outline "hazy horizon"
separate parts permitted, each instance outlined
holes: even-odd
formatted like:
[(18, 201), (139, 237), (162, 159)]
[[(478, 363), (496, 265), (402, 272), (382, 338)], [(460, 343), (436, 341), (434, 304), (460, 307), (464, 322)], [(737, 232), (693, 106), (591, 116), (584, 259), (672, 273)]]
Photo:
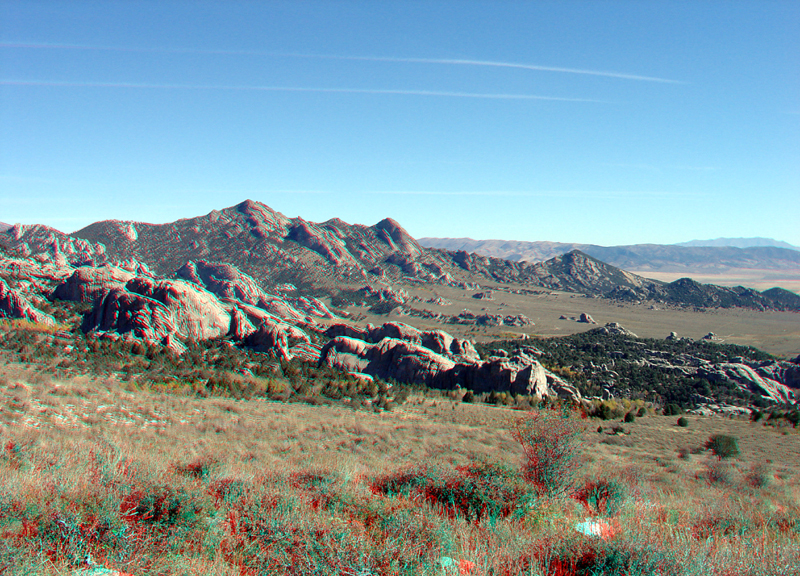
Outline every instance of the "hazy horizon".
[(800, 185), (800, 4), (792, 2), (613, 3), (471, 2), (381, 3), (366, 2), (174, 3), (15, 2), (0, 0), (0, 221), (44, 224), (72, 232), (96, 221), (112, 219), (165, 223), (231, 206), (249, 197), (289, 216), (320, 222), (334, 217), (367, 225), (392, 216), (415, 237), (517, 238), (609, 245), (648, 243), (673, 244), (699, 238), (771, 237), (800, 246), (800, 229), (784, 213), (796, 204)]

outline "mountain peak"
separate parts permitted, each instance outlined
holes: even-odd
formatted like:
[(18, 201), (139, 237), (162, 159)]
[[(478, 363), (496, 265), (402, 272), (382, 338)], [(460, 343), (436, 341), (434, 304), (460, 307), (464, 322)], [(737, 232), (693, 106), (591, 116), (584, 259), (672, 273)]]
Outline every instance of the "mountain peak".
[(419, 254), (423, 251), (417, 242), (398, 222), (391, 218), (386, 218), (378, 222), (373, 228), (384, 233), (390, 244), (394, 244), (398, 249), (415, 255)]

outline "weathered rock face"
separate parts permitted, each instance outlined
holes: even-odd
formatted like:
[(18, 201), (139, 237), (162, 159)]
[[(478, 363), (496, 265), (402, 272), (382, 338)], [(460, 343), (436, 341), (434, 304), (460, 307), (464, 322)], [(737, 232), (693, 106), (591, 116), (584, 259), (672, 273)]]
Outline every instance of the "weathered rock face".
[(262, 309), (277, 317), (298, 321), (306, 319), (307, 315), (294, 307), (283, 298), (265, 293), (250, 276), (240, 271), (237, 267), (230, 264), (218, 264), (202, 261), (194, 262), (190, 261), (176, 271), (177, 276), (204, 288), (225, 301), (248, 304)]
[(388, 322), (379, 327), (369, 326), (363, 329), (345, 324), (334, 324), (326, 330), (325, 335), (332, 338), (343, 336), (357, 339), (370, 343), (376, 344), (387, 338), (399, 340), (423, 347), (454, 361), (470, 363), (480, 361), (479, 355), (470, 341), (466, 340), (460, 340), (443, 331), (438, 330), (422, 331), (409, 325), (398, 322)]
[(114, 332), (154, 343), (165, 344), (169, 336), (178, 332), (172, 318), (172, 314), (166, 305), (156, 300), (128, 291), (124, 288), (115, 288), (106, 293), (89, 314), (84, 317), (81, 329), (85, 332)]
[(51, 295), (56, 299), (68, 301), (91, 303), (113, 289), (122, 287), (134, 277), (134, 273), (112, 265), (97, 267), (80, 267), (65, 281), (57, 286)]
[(273, 353), (285, 360), (291, 359), (289, 352), (289, 333), (286, 325), (277, 323), (271, 323), (265, 322), (253, 333), (247, 336), (244, 341), (244, 345), (253, 349), (256, 351)]
[(800, 402), (800, 372), (795, 365), (785, 362), (768, 362), (756, 367), (741, 363), (724, 363), (717, 365), (699, 367), (698, 375), (710, 380), (726, 380), (736, 384), (742, 389), (758, 394), (779, 403), (786, 403), (790, 404)]
[(231, 326), (231, 315), (214, 295), (188, 282), (180, 280), (155, 280), (144, 277), (136, 277), (127, 282), (124, 287), (112, 288), (96, 304), (94, 309), (84, 317), (82, 328), (85, 332), (94, 331), (106, 332), (111, 331), (124, 335), (129, 333), (134, 337), (157, 343), (174, 342), (174, 336), (197, 340), (227, 335)]
[(38, 323), (49, 325), (56, 325), (54, 318), (39, 310), (22, 294), (18, 291), (12, 289), (0, 278), (0, 317), (12, 319), (23, 319)]
[(322, 348), (320, 362), (344, 371), (364, 373), (381, 378), (393, 378), (401, 382), (416, 382), (434, 386), (441, 383), (446, 378), (445, 374), (455, 366), (454, 362), (424, 347), (394, 338), (385, 338), (375, 345), (351, 338), (340, 336), (332, 340)]
[(433, 387), (449, 389), (459, 386), (479, 392), (500, 391), (547, 396), (560, 395), (580, 400), (580, 394), (576, 388), (551, 375), (534, 359), (521, 352), (512, 357), (496, 357), (484, 362), (458, 363), (422, 345), (388, 337), (375, 344), (339, 335), (323, 347), (320, 356), (320, 361), (332, 367), (349, 372), (358, 372), (381, 378), (391, 378), (404, 383), (420, 383)]
[(258, 306), (266, 297), (264, 292), (251, 277), (243, 273), (237, 268), (230, 264), (211, 263), (201, 260), (196, 262), (190, 261), (176, 271), (176, 276), (203, 287), (221, 298), (229, 298)]
[(586, 313), (581, 313), (580, 316), (577, 321), (581, 323), (596, 324), (598, 323), (588, 314)]

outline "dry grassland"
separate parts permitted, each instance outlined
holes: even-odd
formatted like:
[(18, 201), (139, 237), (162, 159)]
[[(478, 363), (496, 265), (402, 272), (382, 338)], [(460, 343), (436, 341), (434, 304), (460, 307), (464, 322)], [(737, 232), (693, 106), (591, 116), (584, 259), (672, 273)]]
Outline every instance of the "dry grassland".
[[(479, 457), (518, 468), (523, 461), (523, 450), (509, 435), (508, 424), (523, 413), (509, 409), (453, 402), (448, 398), (414, 397), (392, 412), (353, 411), (347, 407), (186, 397), (124, 389), (124, 382), (83, 377), (61, 382), (18, 365), (4, 367), (0, 376), (0, 441), (15, 448), (0, 459), (0, 514), (8, 502), (45, 502), (49, 491), (68, 499), (63, 514), (88, 514), (97, 490), (87, 478), (96, 478), (98, 455), (112, 455), (111, 487), (134, 481), (119, 466), (130, 461), (147, 477), (187, 494), (202, 494), (216, 486), (242, 482), (257, 494), (276, 494), (306, 506), (281, 517), (307, 535), (323, 525), (321, 556), (299, 556), (279, 569), (249, 569), (259, 561), (242, 542), (242, 502), (217, 501), (229, 511), (214, 523), (213, 533), (220, 543), (213, 549), (183, 546), (165, 551), (147, 538), (116, 559), (117, 566), (136, 574), (452, 574), (437, 563), (443, 554), (475, 563), (466, 574), (711, 574), (794, 575), (800, 563), (800, 434), (792, 428), (772, 428), (742, 420), (690, 416), (688, 428), (676, 427), (675, 417), (647, 416), (623, 425), (625, 433), (613, 433), (611, 427), (620, 423), (584, 420), (578, 486), (592, 480), (613, 480), (624, 488), (625, 504), (614, 520), (616, 537), (608, 541), (577, 535), (575, 523), (596, 514), (576, 500), (542, 502), (523, 519), (473, 523), (418, 501), (377, 498), (366, 489), (375, 478), (417, 465), (459, 466)], [(742, 455), (727, 465), (702, 447), (712, 433), (737, 436)], [(40, 574), (72, 574), (67, 557), (37, 556), (34, 550), (17, 564)], [(363, 515), (363, 505), (377, 509), (385, 520), (379, 540)], [(296, 483), (299, 478), (335, 477), (336, 493)], [(382, 569), (370, 559), (391, 553), (407, 562), (408, 569)], [(6, 535), (35, 534), (26, 524), (14, 525), (0, 519), (0, 531)], [(338, 498), (340, 508), (317, 509), (320, 494)], [(393, 537), (394, 521), (411, 522), (409, 514), (421, 514)], [(429, 550), (419, 542), (419, 534), (437, 535)], [(34, 463), (27, 467), (15, 463), (16, 450)], [(593, 567), (580, 572), (581, 563), (591, 561)], [(278, 487), (274, 475), (289, 479)], [(159, 553), (146, 554), (144, 542)], [(180, 538), (209, 539), (187, 533)]]

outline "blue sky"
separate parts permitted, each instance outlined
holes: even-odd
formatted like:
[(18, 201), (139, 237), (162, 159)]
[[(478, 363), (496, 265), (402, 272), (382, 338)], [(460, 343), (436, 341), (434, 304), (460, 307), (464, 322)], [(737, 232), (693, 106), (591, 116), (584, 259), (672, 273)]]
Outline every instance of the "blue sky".
[(415, 236), (470, 237), (617, 244), (678, 242), (698, 238), (767, 236), (800, 246), (800, 2), (601, 2), (469, 2), (336, 2), (110, 2), (0, 1), (0, 222), (44, 223), (69, 233), (99, 219), (124, 219), (160, 223), (228, 207), (250, 197), (289, 215), (319, 222), (334, 217), (370, 225), (390, 215)]

